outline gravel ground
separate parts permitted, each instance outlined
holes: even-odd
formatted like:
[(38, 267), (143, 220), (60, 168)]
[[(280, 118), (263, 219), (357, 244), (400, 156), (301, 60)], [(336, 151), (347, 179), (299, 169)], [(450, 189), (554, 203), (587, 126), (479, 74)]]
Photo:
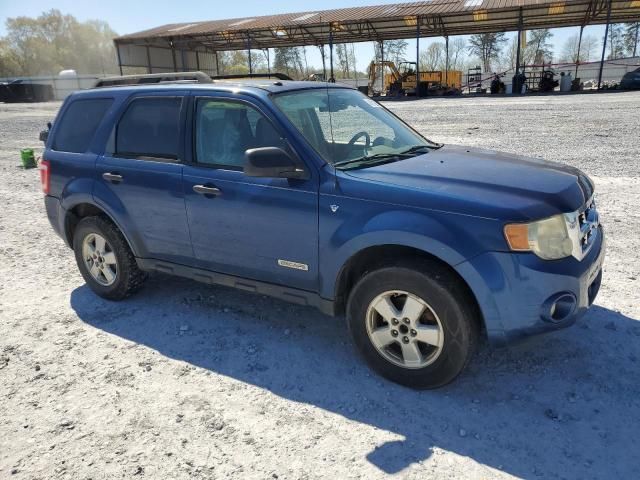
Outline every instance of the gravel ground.
[(596, 181), (600, 211), (609, 235), (603, 287), (595, 306), (576, 326), (501, 350), (482, 345), (471, 365), (455, 383), (438, 391), (416, 392), (392, 384), (371, 373), (356, 356), (342, 320), (259, 296), (156, 275), (139, 295), (118, 304), (99, 299), (84, 286), (70, 251), (52, 231), (45, 216), (37, 171), (18, 169), (20, 147), (39, 147), (36, 134), (56, 112), (58, 104), (0, 105), (0, 478), (240, 478), (244, 479), (383, 478), (629, 478), (639, 478), (640, 368), (640, 156), (640, 92), (602, 95), (440, 99), (386, 104), (433, 140), (494, 148), (566, 162), (586, 170)]

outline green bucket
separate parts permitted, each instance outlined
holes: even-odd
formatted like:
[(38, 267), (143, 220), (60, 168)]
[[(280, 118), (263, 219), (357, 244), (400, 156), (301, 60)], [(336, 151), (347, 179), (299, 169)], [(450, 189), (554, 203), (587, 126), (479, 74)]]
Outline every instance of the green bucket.
[(21, 154), (22, 166), (26, 169), (32, 168), (36, 167), (36, 163), (34, 154), (34, 150), (29, 148), (21, 149)]

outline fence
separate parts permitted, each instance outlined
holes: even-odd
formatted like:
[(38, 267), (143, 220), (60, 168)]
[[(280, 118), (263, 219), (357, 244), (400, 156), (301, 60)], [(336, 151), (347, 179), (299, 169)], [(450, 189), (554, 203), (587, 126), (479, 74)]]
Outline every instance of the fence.
[[(629, 57), (629, 58), (610, 60), (604, 62), (602, 80), (603, 84), (614, 83), (619, 83), (624, 75), (640, 67), (640, 57)], [(579, 64), (577, 76), (585, 86), (585, 88), (593, 88), (597, 86), (600, 64), (599, 60), (594, 62), (584, 62)], [(483, 88), (487, 88), (495, 74), (491, 72), (486, 72), (482, 74), (480, 79), (476, 71), (464, 75), (466, 78), (466, 84), (462, 87), (467, 91), (470, 86), (472, 91), (481, 84)], [(571, 73), (572, 77), (576, 78), (576, 63), (556, 63), (558, 64), (545, 65), (544, 68), (550, 68), (559, 76), (563, 71), (565, 74)], [(504, 75), (503, 82), (508, 85), (511, 84), (515, 69), (512, 68), (503, 72), (496, 72)], [(525, 66), (524, 71), (525, 75), (530, 71), (540, 72), (543, 66), (537, 65), (535, 66)]]

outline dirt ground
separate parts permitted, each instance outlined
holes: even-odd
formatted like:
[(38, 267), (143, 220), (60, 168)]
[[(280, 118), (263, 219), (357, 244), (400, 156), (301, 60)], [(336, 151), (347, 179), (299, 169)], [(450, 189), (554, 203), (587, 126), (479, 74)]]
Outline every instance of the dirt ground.
[(394, 385), (371, 373), (355, 353), (342, 320), (268, 298), (159, 275), (154, 276), (137, 296), (117, 304), (97, 298), (83, 283), (71, 252), (51, 230), (45, 215), (37, 171), (18, 168), (20, 147), (40, 147), (36, 135), (57, 111), (58, 104), (0, 105), (0, 478), (48, 479), (161, 478), (315, 479), (436, 478), (500, 478), (603, 479), (640, 477), (640, 279), (640, 96), (640, 92), (602, 95), (439, 99), (386, 104), (432, 140), (494, 148), (565, 162), (582, 168), (595, 179), (600, 213), (608, 233), (608, 250), (602, 290), (592, 310), (573, 327), (501, 350), (482, 345), (469, 368), (452, 385), (436, 391), (416, 392)]

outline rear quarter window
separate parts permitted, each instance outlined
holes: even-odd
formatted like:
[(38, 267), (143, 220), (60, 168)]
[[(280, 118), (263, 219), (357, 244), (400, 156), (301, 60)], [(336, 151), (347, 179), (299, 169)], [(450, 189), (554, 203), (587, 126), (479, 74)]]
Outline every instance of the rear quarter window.
[(83, 153), (87, 151), (99, 125), (113, 102), (113, 99), (83, 99), (73, 101), (64, 112), (59, 124), (56, 129), (55, 136), (53, 140), (52, 149), (57, 151), (77, 153)]

